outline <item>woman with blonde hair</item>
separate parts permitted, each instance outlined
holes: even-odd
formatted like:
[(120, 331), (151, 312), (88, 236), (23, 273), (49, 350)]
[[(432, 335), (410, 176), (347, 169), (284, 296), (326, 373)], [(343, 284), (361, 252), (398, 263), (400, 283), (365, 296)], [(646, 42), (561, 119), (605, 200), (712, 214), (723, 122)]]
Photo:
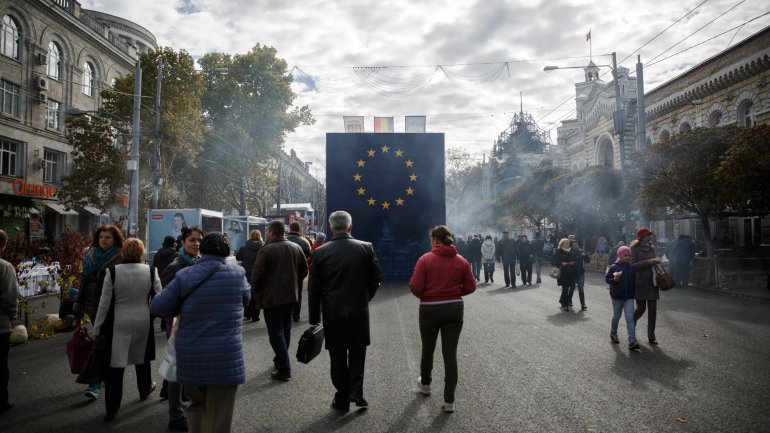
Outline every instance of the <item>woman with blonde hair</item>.
[(106, 391), (105, 400), (106, 412), (105, 421), (113, 421), (119, 409), (122, 398), (124, 369), (134, 364), (140, 400), (146, 400), (155, 388), (156, 384), (152, 382), (150, 362), (155, 358), (154, 332), (150, 315), (149, 304), (150, 299), (161, 290), (161, 281), (154, 269), (141, 262), (145, 251), (143, 243), (139, 239), (131, 238), (125, 241), (121, 253), (123, 263), (107, 269), (107, 277), (105, 278), (99, 308), (94, 325), (94, 333), (109, 343), (110, 367), (106, 374)]
[(442, 409), (448, 413), (454, 412), (455, 390), (458, 378), (457, 357), (457, 347), (463, 324), (464, 307), (462, 297), (474, 292), (476, 288), (476, 282), (469, 263), (457, 253), (452, 234), (446, 226), (440, 225), (431, 230), (430, 235), (432, 248), (431, 252), (424, 254), (417, 262), (409, 284), (412, 293), (420, 299), (419, 316), (419, 326), (422, 343), (422, 352), (420, 369), (421, 375), (418, 379), (417, 388), (424, 395), (431, 395), (430, 385), (432, 380), (433, 356), (439, 332), (441, 334), (442, 350), (445, 368), (444, 404)]

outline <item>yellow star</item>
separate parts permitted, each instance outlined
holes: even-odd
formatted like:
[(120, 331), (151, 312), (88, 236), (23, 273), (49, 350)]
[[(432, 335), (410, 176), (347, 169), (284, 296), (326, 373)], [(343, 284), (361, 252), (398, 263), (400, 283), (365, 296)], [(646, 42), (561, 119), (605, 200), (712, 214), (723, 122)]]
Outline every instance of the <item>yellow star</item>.
[(375, 150), (371, 149), (370, 148), (367, 152), (368, 156), (370, 157), (374, 157), (375, 155)]
[(405, 190), (407, 194), (408, 195), (412, 195), (413, 197), (414, 193), (414, 189), (410, 187)]
[(403, 153), (403, 150), (399, 149), (395, 151), (395, 153), (397, 157), (401, 157)]
[(383, 209), (389, 209), (390, 205), (390, 203), (386, 201), (382, 203), (381, 204)]
[(395, 200), (396, 201), (396, 205), (398, 206), (402, 206), (404, 204), (404, 200), (400, 197)]
[(376, 204), (376, 200), (373, 198), (371, 198), (367, 200), (369, 206), (374, 206)]
[(365, 188), (361, 187), (358, 190), (357, 188), (358, 195), (364, 195), (365, 191), (366, 191)]
[(357, 173), (352, 177), (354, 177), (354, 181), (359, 182), (361, 180), (362, 176), (358, 173)]
[(417, 179), (417, 175), (413, 174), (409, 175), (410, 181), (416, 181)]
[(390, 148), (386, 145), (385, 145), (381, 147), (382, 153), (388, 153)]
[(409, 160), (405, 161), (406, 167), (413, 167), (413, 161)]
[(365, 165), (365, 161), (363, 160), (359, 160), (357, 161), (358, 167), (364, 167)]

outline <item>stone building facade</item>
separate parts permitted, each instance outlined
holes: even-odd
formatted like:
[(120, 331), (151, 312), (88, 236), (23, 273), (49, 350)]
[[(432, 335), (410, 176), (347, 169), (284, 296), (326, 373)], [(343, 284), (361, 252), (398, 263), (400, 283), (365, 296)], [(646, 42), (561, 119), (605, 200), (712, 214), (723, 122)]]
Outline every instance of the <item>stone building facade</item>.
[(0, 92), (0, 226), (11, 232), (25, 232), (34, 238), (57, 238), (67, 225), (86, 234), (96, 224), (108, 219), (100, 208), (68, 209), (58, 203), (57, 193), (62, 179), (71, 169), (71, 148), (66, 137), (64, 118), (67, 112), (98, 110), (102, 104), (100, 92), (117, 78), (134, 72), (138, 46), (143, 50), (157, 48), (154, 37), (146, 29), (120, 18), (84, 10), (76, 0), (0, 0), (0, 15), (2, 22), (0, 29)]

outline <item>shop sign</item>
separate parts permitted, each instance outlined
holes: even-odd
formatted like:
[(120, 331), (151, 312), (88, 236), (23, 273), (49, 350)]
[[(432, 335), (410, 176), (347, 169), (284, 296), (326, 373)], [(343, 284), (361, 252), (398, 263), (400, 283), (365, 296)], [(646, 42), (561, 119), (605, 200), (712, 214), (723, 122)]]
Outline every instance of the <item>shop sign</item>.
[(13, 182), (13, 190), (15, 195), (39, 197), (52, 199), (56, 197), (57, 191), (57, 187), (50, 185), (44, 185), (28, 183), (20, 178), (16, 178)]

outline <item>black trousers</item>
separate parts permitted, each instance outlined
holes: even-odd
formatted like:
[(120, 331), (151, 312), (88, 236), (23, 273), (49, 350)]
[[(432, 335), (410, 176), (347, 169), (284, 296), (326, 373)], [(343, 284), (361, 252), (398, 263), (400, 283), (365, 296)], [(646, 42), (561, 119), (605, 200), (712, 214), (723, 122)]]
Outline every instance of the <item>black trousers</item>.
[(10, 373), (9, 372), (8, 363), (10, 344), (10, 332), (0, 333), (0, 406), (7, 405), (9, 402), (9, 394), (8, 389)]
[(511, 282), (515, 287), (516, 281), (515, 266), (516, 262), (511, 263), (502, 263), (503, 270), (504, 276), (504, 281), (506, 285), (511, 285)]
[(636, 300), (636, 309), (634, 312), (634, 320), (635, 324), (642, 317), (647, 309), (649, 309), (648, 318), (647, 320), (648, 324), (647, 328), (648, 332), (648, 337), (651, 339), (655, 337), (656, 318), (657, 308), (657, 300)]
[(336, 389), (335, 400), (341, 404), (346, 404), (352, 398), (363, 398), (363, 387), (366, 352), (366, 347), (344, 349), (346, 348), (330, 348), (329, 350), (331, 369), (331, 376), (332, 382)]
[[(110, 367), (107, 373), (105, 385), (105, 404), (107, 412), (117, 412), (121, 405), (123, 390), (123, 377), (125, 368), (116, 368)], [(135, 365), (137, 383), (137, 387), (140, 395), (147, 393), (152, 386), (151, 371), (151, 362), (147, 362), (140, 364)]]
[(520, 260), (520, 267), (522, 283), (531, 283), (532, 275), (532, 262), (521, 262)]

